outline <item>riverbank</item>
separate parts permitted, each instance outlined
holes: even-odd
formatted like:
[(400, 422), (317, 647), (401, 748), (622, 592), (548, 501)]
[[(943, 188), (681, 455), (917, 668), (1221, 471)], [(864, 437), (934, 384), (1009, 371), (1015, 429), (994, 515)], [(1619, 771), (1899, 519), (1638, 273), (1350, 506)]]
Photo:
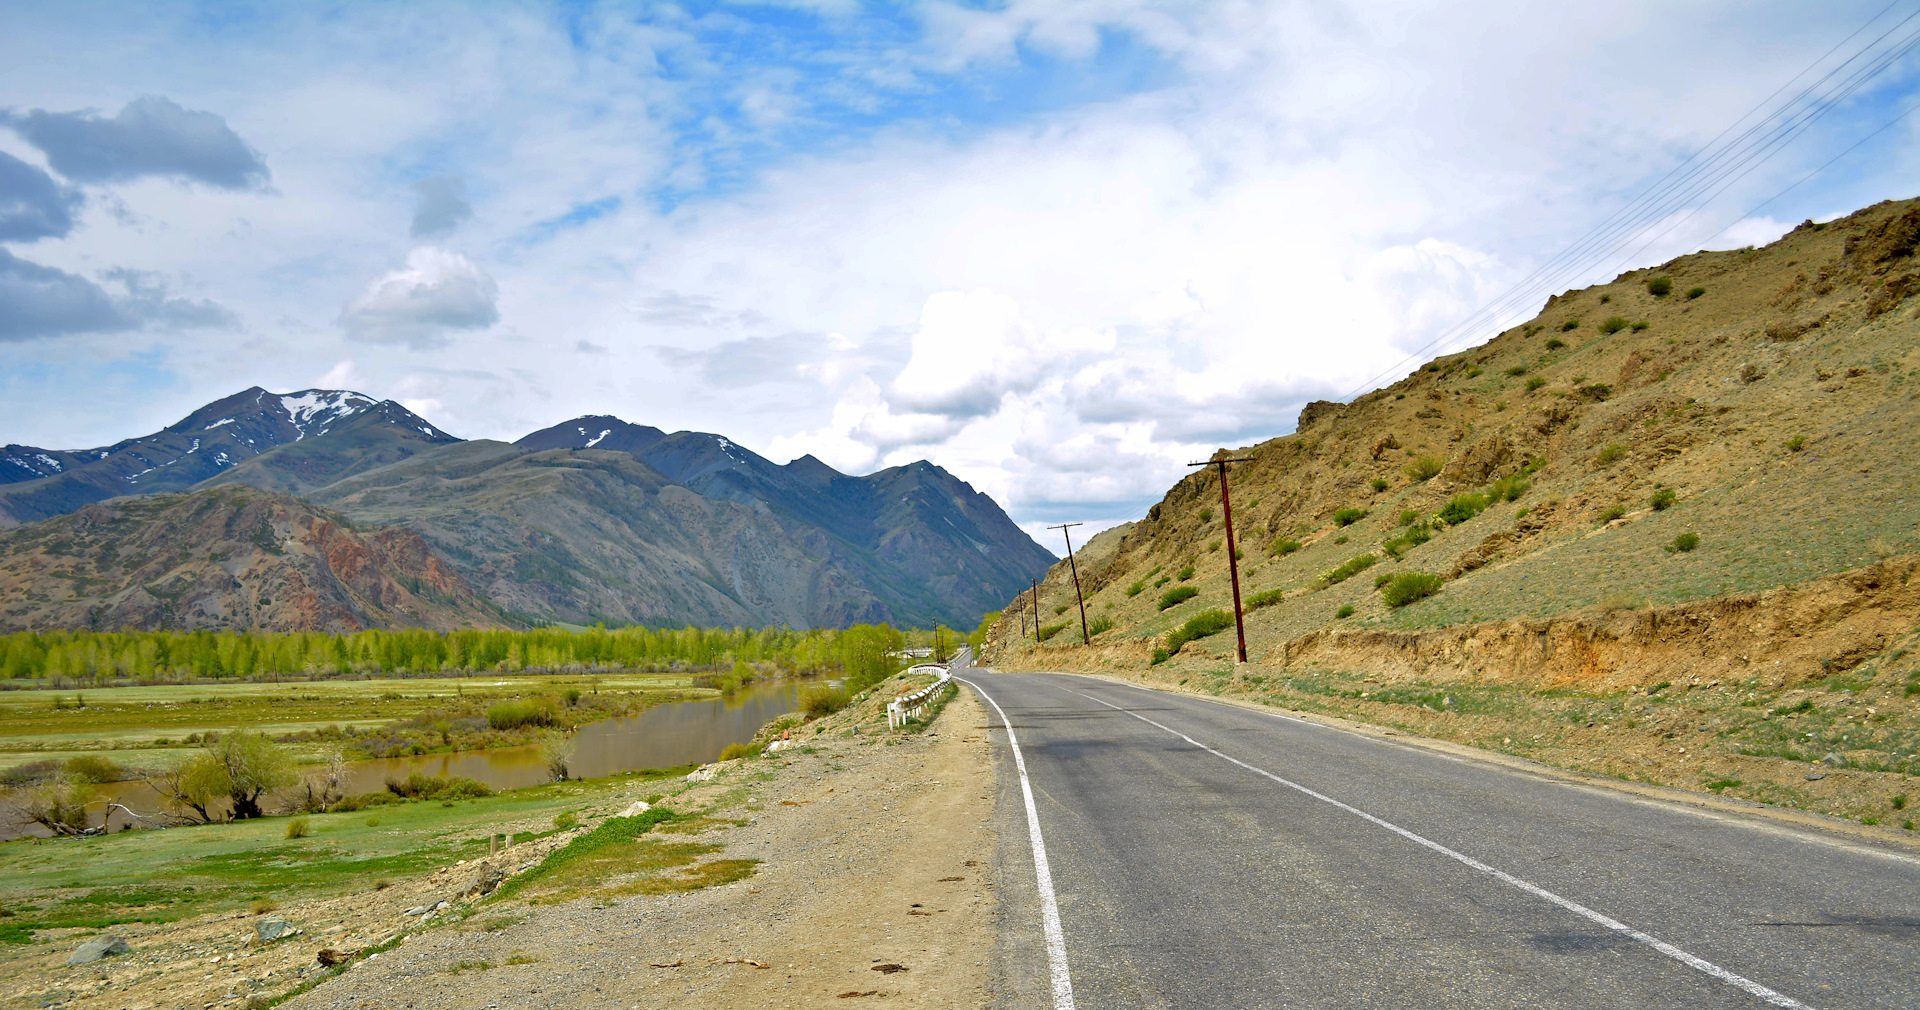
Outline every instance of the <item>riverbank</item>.
[[(982, 1005), (991, 932), (991, 762), (979, 707), (962, 695), (922, 733), (887, 733), (884, 701), (911, 679), (891, 680), (847, 710), (810, 724), (782, 718), (791, 741), (777, 754), (716, 764), (705, 781), (639, 775), (539, 787), (487, 798), (313, 817), (306, 839), (278, 839), (286, 819), (11, 847), (0, 875), (0, 904), (23, 911), (21, 884), (37, 868), (46, 884), (32, 903), (150, 914), (152, 908), (188, 910), (181, 902), (112, 910), (107, 903), (140, 891), (141, 879), (126, 874), (143, 855), (152, 864), (143, 886), (184, 888), (186, 866), (227, 873), (225, 908), (114, 929), (134, 951), (90, 966), (65, 968), (67, 954), (105, 923), (43, 931), (31, 945), (0, 945), (0, 1006), (185, 1007), (263, 1005), (310, 984), (286, 1005), (301, 1007), (578, 1005), (756, 1007), (773, 1000), (813, 1004), (849, 993), (938, 1007)], [(459, 902), (426, 921), (405, 912), (454, 895), (485, 859), (487, 833), (545, 831), (490, 863), (526, 877), (505, 897)], [(553, 867), (546, 855), (650, 797), (673, 814), (634, 841)], [(304, 932), (261, 947), (244, 943), (260, 919), (243, 908), (251, 887), (286, 898), (274, 913)], [(159, 861), (128, 843), (165, 844), (197, 836), (224, 845)], [(365, 952), (337, 977), (318, 966), (323, 948)], [(404, 853), (368, 850), (387, 830), (413, 839)], [(579, 829), (554, 834), (553, 816), (579, 817)], [(905, 972), (875, 972), (876, 965), (903, 964)]]

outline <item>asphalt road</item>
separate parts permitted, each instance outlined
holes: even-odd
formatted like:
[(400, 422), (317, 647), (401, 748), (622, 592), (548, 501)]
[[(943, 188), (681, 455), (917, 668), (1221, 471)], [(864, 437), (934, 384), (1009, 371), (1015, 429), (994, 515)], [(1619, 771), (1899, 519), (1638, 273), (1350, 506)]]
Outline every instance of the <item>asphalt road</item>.
[[(1025, 788), (1000, 713), (989, 719), (999, 746), (1002, 933), (997, 987), (1002, 1005), (1101, 1008), (1793, 1007), (1920, 1007), (1920, 860), (1846, 837), (1632, 795), (1243, 708), (1070, 675), (1002, 674), (956, 667), (956, 673), (1005, 713), (1024, 761)], [(1038, 825), (1052, 888), (1041, 886), (1031, 828)], [(1057, 909), (1058, 934), (1048, 953), (1048, 890)]]

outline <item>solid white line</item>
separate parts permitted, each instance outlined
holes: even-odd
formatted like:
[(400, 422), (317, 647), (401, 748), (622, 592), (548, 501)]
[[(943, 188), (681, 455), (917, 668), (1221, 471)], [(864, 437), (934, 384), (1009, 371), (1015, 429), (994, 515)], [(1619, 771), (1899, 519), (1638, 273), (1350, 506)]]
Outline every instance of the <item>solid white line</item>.
[(1646, 945), (1666, 956), (1749, 993), (1773, 1005), (1794, 1010), (1813, 1010), (1809, 1006), (1758, 983), (1724, 969), (1668, 943), (1607, 916), (1350, 805), (1213, 749), (1180, 732), (1146, 717), (1100, 699), (1076, 691), (1071, 692), (1163, 730), (1210, 754), (1373, 823), (1405, 838)]
[(1009, 718), (993, 698), (975, 683), (962, 679), (995, 709), (1005, 726), (1023, 794), (1042, 913), (1042, 922), (1052, 986), (1054, 1010), (1072, 1010), (1075, 1006), (1060, 917), (1035, 802), (1023, 756)]

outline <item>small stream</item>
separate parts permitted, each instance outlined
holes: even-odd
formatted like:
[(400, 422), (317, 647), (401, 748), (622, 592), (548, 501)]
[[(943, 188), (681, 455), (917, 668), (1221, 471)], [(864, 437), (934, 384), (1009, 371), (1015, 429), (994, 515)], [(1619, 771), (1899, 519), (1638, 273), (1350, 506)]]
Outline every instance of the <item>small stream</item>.
[[(637, 715), (598, 721), (574, 734), (575, 752), (568, 768), (573, 778), (591, 778), (646, 768), (663, 768), (714, 761), (728, 745), (749, 742), (764, 723), (796, 708), (801, 685), (794, 682), (749, 685), (729, 697), (661, 704)], [(348, 762), (347, 795), (383, 790), (388, 779), (403, 779), (416, 772), (435, 777), (466, 776), (499, 791), (548, 782), (549, 774), (536, 745)], [(142, 781), (107, 783), (97, 787), (99, 796), (146, 814), (161, 809), (160, 797)], [(112, 810), (108, 827), (117, 829), (128, 819), (123, 811)], [(0, 825), (0, 841), (19, 836), (7, 825)], [(45, 835), (37, 826), (29, 833)]]

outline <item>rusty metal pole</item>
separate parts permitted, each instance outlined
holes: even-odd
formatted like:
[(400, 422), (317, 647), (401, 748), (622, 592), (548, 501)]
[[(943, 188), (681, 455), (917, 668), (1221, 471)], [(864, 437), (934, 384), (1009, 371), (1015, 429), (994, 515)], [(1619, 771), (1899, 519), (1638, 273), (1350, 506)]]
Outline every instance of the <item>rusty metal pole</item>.
[(1187, 464), (1191, 466), (1216, 466), (1220, 478), (1223, 516), (1228, 553), (1237, 641), (1237, 663), (1244, 664), (1248, 662), (1242, 609), (1241, 594), (1237, 571), (1237, 559), (1238, 547), (1233, 533), (1226, 467), (1229, 462), (1252, 462), (1252, 458), (1223, 458), (1221, 459)]
[(1047, 528), (1056, 528), (1061, 529), (1066, 540), (1067, 553), (1075, 589), (1083, 635), (1083, 644), (1090, 646), (1090, 637), (1082, 593), (1077, 574), (1077, 563), (1074, 558), (1071, 543), (1069, 528), (1083, 523), (1075, 522)]

